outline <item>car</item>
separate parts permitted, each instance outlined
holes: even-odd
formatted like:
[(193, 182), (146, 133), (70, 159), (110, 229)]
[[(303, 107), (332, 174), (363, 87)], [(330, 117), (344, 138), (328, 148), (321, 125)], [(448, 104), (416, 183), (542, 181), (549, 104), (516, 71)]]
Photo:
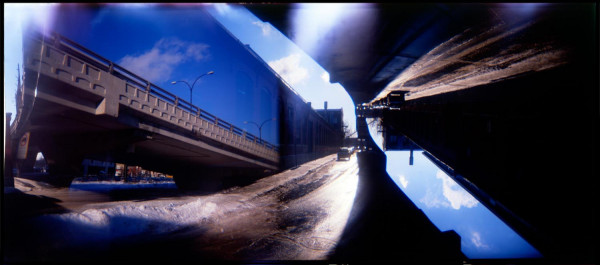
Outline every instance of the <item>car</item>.
[(343, 159), (350, 160), (351, 155), (353, 154), (354, 148), (352, 147), (343, 147), (338, 151), (337, 158), (338, 161)]

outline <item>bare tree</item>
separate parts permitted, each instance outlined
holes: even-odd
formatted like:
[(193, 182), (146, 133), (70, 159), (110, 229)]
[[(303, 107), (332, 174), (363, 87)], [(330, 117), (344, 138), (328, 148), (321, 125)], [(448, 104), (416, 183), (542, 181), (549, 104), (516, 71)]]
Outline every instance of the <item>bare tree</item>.
[(344, 138), (351, 138), (354, 134), (355, 136), (356, 132), (354, 128), (350, 128), (347, 122), (343, 122), (343, 128)]

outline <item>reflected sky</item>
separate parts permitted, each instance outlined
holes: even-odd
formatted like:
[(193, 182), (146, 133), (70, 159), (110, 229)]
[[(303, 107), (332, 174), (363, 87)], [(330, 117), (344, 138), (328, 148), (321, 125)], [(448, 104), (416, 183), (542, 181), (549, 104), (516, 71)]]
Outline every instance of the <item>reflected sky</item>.
[[(541, 254), (489, 210), (426, 157), (422, 151), (414, 151), (414, 163), (410, 167), (409, 162), (410, 151), (386, 151), (387, 161), (387, 173), (400, 188), (413, 202), (419, 208), (423, 211), (436, 227), (442, 231), (455, 230), (461, 237), (461, 250), (469, 259), (504, 259), (527, 258), (541, 258)], [(372, 122), (369, 128), (371, 135), (381, 149), (382, 136), (377, 133), (375, 122)]]

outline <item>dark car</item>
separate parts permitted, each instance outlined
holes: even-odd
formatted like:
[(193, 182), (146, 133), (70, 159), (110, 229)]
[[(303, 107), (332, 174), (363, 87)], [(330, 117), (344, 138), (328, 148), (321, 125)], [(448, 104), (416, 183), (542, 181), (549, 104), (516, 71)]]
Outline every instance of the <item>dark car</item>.
[(337, 160), (347, 159), (345, 160), (350, 160), (351, 155), (353, 154), (354, 148), (352, 147), (343, 147), (338, 151)]

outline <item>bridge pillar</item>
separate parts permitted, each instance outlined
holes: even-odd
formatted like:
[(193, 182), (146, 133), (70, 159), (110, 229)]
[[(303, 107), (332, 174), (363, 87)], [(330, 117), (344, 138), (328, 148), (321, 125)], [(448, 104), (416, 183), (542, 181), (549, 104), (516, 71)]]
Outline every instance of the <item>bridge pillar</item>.
[(10, 129), (11, 117), (12, 113), (6, 113), (5, 137), (5, 150), (4, 173), (4, 177), (3, 179), (4, 187), (14, 187), (14, 178), (12, 174), (13, 166), (13, 161), (12, 138), (10, 133)]
[(77, 177), (83, 176), (81, 169), (81, 165), (83, 160), (83, 156), (78, 148), (82, 143), (59, 137), (53, 137), (45, 135), (36, 136), (39, 148), (44, 155), (48, 167), (47, 172), (49, 173), (44, 180), (50, 184), (60, 187), (68, 187), (73, 179)]
[(58, 157), (54, 156), (52, 159), (48, 158), (48, 172), (49, 174), (46, 180), (48, 183), (58, 187), (68, 187), (72, 181), (75, 177), (83, 176), (79, 168), (81, 164), (81, 159), (77, 157)]
[(181, 190), (191, 190), (207, 192), (216, 192), (222, 189), (223, 187), (222, 177), (219, 177), (217, 173), (211, 170), (203, 169), (195, 169), (191, 170), (187, 170), (186, 172), (181, 171), (174, 174), (174, 179), (178, 188)]
[(174, 174), (174, 179), (178, 188), (182, 190), (192, 190), (206, 192), (216, 192), (235, 186), (243, 186), (251, 183), (260, 178), (264, 177), (270, 173), (263, 169), (257, 168), (228, 168), (206, 167), (189, 167), (181, 166)]
[(24, 158), (17, 157), (17, 164), (19, 171), (19, 175), (21, 175), (34, 172), (34, 166), (36, 161), (37, 153), (41, 150), (39, 150), (38, 146), (35, 145), (31, 143)]

